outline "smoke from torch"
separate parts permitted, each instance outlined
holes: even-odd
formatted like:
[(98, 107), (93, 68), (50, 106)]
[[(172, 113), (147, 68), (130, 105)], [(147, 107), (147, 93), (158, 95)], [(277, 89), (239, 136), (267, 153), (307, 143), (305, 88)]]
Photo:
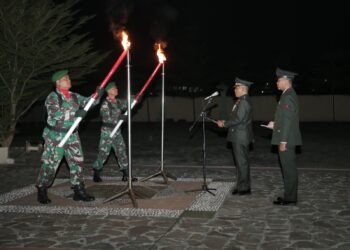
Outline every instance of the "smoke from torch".
[(122, 45), (124, 49), (124, 50), (128, 50), (130, 48), (131, 44), (129, 40), (128, 39), (128, 35), (124, 28), (122, 28), (114, 23), (111, 19), (110, 21), (110, 28), (112, 32), (114, 39), (121, 41)]

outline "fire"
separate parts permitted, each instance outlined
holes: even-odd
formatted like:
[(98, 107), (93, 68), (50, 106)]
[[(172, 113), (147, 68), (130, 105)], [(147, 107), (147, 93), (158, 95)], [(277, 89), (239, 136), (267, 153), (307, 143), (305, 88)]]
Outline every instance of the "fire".
[(129, 49), (129, 48), (131, 44), (129, 40), (128, 39), (128, 34), (124, 31), (122, 31), (121, 34), (121, 38), (122, 42), (121, 42), (124, 49), (125, 50)]
[(162, 50), (161, 45), (160, 43), (156, 44), (158, 45), (157, 55), (158, 57), (159, 63), (165, 63), (163, 62), (167, 60), (166, 59), (163, 49)]
[(125, 28), (120, 26), (117, 24), (111, 19), (110, 20), (110, 29), (113, 35), (114, 39), (119, 40), (120, 40), (125, 51), (129, 49), (131, 45), (130, 41), (128, 41), (128, 35), (125, 30)]

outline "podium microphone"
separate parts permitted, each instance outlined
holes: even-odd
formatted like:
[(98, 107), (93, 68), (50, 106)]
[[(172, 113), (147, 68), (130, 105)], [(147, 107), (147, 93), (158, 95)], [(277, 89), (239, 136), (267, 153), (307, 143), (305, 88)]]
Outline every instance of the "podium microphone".
[(219, 95), (219, 93), (220, 92), (216, 91), (214, 93), (209, 96), (204, 98), (204, 100), (207, 100), (211, 98)]

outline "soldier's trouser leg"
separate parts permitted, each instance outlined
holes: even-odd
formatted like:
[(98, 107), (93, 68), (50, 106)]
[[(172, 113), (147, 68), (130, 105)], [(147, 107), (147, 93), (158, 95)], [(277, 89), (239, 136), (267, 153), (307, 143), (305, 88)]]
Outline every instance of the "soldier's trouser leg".
[(83, 161), (84, 161), (82, 149), (80, 140), (78, 136), (73, 134), (64, 147), (65, 149), (65, 157), (69, 167), (70, 171), (70, 181), (73, 186), (84, 182), (82, 171), (83, 169)]
[(111, 139), (106, 139), (101, 136), (101, 138), (99, 144), (99, 152), (96, 160), (93, 164), (93, 168), (97, 170), (102, 170), (104, 162), (105, 162), (109, 155), (112, 147), (112, 144)]
[(250, 189), (250, 167), (248, 155), (249, 149), (249, 145), (240, 144), (236, 143), (232, 143), (232, 148), (235, 159), (237, 172), (237, 187), (236, 187), (238, 191), (246, 191)]
[(42, 164), (41, 167), (37, 180), (36, 185), (38, 187), (49, 187), (52, 183), (55, 177), (56, 172), (60, 163), (61, 159), (58, 159), (56, 152), (56, 147), (58, 143), (55, 143), (54, 141), (47, 139), (45, 139), (45, 143), (43, 153), (41, 159)]
[(287, 145), (287, 150), (283, 152), (279, 151), (279, 155), (281, 164), (281, 168), (283, 177), (284, 185), (284, 199), (288, 201), (297, 201), (298, 176), (296, 165), (295, 156), (295, 147), (288, 147)]
[(118, 137), (113, 144), (113, 148), (117, 158), (118, 162), (119, 168), (121, 171), (127, 169), (128, 167), (128, 158), (126, 152), (126, 147), (123, 139), (121, 134), (118, 134)]

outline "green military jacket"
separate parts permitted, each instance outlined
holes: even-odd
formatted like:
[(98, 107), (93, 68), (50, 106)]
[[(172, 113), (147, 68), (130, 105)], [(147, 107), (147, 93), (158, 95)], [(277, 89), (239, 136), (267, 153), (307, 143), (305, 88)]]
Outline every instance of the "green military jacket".
[(302, 145), (302, 140), (301, 135), (299, 127), (299, 110), (298, 99), (296, 93), (293, 88), (289, 88), (282, 94), (275, 113), (273, 134), (271, 144), (278, 145), (282, 142), (286, 142), (288, 146), (289, 145)]
[(233, 106), (232, 111), (230, 115), (230, 119), (224, 122), (224, 127), (228, 128), (227, 140), (233, 143), (239, 143), (247, 145), (254, 141), (253, 135), (252, 124), (252, 107), (250, 99), (248, 94), (247, 94), (240, 97)]
[[(76, 119), (75, 114), (78, 109), (84, 107), (90, 98), (79, 95), (79, 94), (71, 92), (71, 98), (68, 100), (57, 88), (56, 91), (52, 91), (45, 100), (45, 104), (47, 112), (47, 123), (49, 126), (64, 129), (69, 129), (72, 125)], [(44, 134), (48, 132), (48, 128), (45, 128)]]
[(107, 97), (103, 102), (101, 106), (100, 113), (102, 120), (103, 123), (108, 124), (112, 124), (116, 125), (118, 123), (120, 115), (127, 109), (127, 101), (118, 99), (116, 99), (116, 102), (111, 102)]

